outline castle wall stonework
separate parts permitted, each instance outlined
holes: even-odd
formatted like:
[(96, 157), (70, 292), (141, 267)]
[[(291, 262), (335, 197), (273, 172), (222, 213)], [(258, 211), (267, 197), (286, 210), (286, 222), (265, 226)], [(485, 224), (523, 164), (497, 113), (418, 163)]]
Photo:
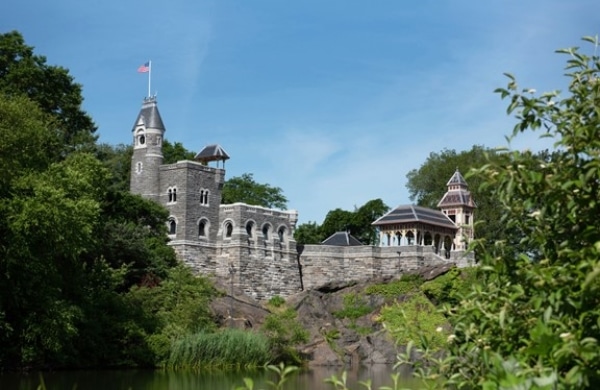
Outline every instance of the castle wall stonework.
[(453, 263), (459, 266), (466, 266), (472, 264), (472, 254), (458, 251), (453, 252), (450, 259), (437, 255), (432, 247), (418, 245), (394, 247), (356, 246), (341, 247), (337, 246), (311, 245), (306, 245), (299, 258), (301, 269), (303, 285), (305, 289), (311, 289), (332, 282), (344, 282), (369, 279), (380, 277), (392, 277), (418, 269), (424, 266)]
[[(179, 259), (196, 273), (214, 276), (226, 285), (242, 289), (245, 293), (258, 299), (268, 299), (276, 295), (285, 297), (306, 289), (310, 289), (332, 282), (345, 282), (377, 277), (394, 276), (427, 265), (455, 262), (460, 266), (472, 264), (473, 255), (453, 250), (449, 259), (439, 256), (431, 246), (420, 245), (376, 247), (372, 246), (348, 246), (306, 245), (299, 255), (293, 235), (299, 215), (295, 210), (283, 211), (240, 203), (220, 205), (226, 170), (208, 166), (208, 162), (222, 158), (224, 151), (219, 147), (214, 149), (223, 153), (217, 156), (209, 154), (208, 160), (182, 161), (172, 164), (163, 164), (162, 145), (165, 129), (154, 98), (146, 98), (133, 128), (133, 146), (130, 191), (163, 205), (169, 212), (168, 226), (170, 242)], [(458, 185), (464, 193), (463, 183), (459, 180)]]

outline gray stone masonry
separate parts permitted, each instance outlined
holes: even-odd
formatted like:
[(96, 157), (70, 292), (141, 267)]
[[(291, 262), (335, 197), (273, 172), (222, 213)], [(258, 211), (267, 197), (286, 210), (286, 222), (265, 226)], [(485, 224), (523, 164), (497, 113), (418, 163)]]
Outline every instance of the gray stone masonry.
[(318, 245), (306, 245), (299, 259), (300, 262), (304, 289), (311, 289), (330, 282), (342, 282), (362, 280), (379, 277), (394, 276), (425, 266), (452, 263), (459, 265), (468, 264), (473, 255), (462, 252), (452, 252), (452, 256), (448, 260), (436, 254), (433, 247), (416, 245), (391, 247), (359, 246), (350, 246), (346, 247)]
[[(219, 278), (231, 282), (231, 277), (235, 287), (239, 287), (249, 295), (259, 299), (267, 299), (275, 295), (288, 296), (301, 290), (301, 283), (297, 255), (296, 244), (293, 238), (293, 233), (297, 219), (297, 213), (293, 211), (281, 211), (239, 203), (229, 205), (221, 205), (220, 210), (221, 222), (217, 240), (218, 248), (216, 273)], [(228, 236), (228, 225), (231, 225), (230, 234)]]
[[(174, 164), (160, 166), (160, 202), (169, 210), (171, 217), (177, 221), (177, 233), (172, 239), (178, 241), (183, 240), (187, 242), (206, 243), (215, 243), (217, 238), (217, 232), (219, 228), (219, 209), (221, 194), (224, 178), (224, 170), (210, 167), (191, 161), (180, 161)], [(199, 233), (199, 223), (202, 219), (208, 222), (205, 227), (205, 235), (201, 237)], [(208, 203), (202, 203), (200, 197), (202, 191), (209, 191)], [(169, 190), (176, 190), (176, 201), (169, 202)]]
[(213, 275), (229, 286), (233, 286), (258, 299), (268, 299), (275, 295), (286, 296), (333, 281), (349, 281), (382, 276), (393, 276), (419, 267), (452, 261), (461, 266), (472, 265), (472, 253), (464, 257), (464, 252), (454, 251), (448, 261), (435, 254), (432, 247), (414, 246), (381, 247), (361, 246), (344, 247), (321, 245), (307, 245), (299, 256), (293, 236), (298, 218), (297, 211), (282, 211), (244, 204), (221, 205), (221, 193), (225, 176), (224, 170), (193, 161), (182, 161), (167, 165), (163, 164), (162, 145), (165, 129), (154, 98), (146, 98), (132, 131), (134, 149), (132, 158), (130, 191), (161, 204), (169, 210), (168, 226), (176, 231), (169, 233), (170, 243), (180, 259), (196, 273)]

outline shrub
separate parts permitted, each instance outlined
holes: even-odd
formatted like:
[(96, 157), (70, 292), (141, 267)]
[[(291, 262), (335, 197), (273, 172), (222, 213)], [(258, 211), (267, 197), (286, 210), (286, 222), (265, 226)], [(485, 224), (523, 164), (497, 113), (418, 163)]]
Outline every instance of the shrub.
[(280, 307), (285, 304), (285, 299), (282, 297), (278, 295), (274, 295), (268, 302), (268, 304), (276, 308)]
[(381, 295), (387, 297), (398, 297), (414, 291), (424, 282), (421, 276), (412, 274), (405, 274), (398, 280), (387, 283), (378, 284), (370, 286), (365, 290), (367, 294), (372, 294)]
[(600, 256), (600, 230), (598, 226), (600, 182), (600, 58), (596, 53), (599, 38), (585, 37), (594, 47), (592, 57), (581, 53), (577, 47), (558, 51), (569, 56), (566, 67), (570, 81), (567, 93), (560, 97), (557, 90), (537, 96), (533, 89), (519, 89), (515, 77), (508, 75), (508, 86), (496, 91), (509, 99), (508, 113), (516, 112), (517, 122), (512, 135), (528, 130), (543, 129), (543, 137), (553, 137), (555, 149), (548, 153), (506, 152), (509, 161), (505, 164), (491, 163), (474, 172), (486, 178), (483, 185), (492, 189), (503, 210), (502, 222), (506, 230), (505, 240), (493, 243), (476, 241), (472, 245), (480, 251), (480, 281), (460, 303), (447, 312), (455, 325), (454, 342), (448, 346), (448, 357), (434, 366), (434, 372), (421, 371), (424, 375), (444, 378), (444, 387), (459, 388), (596, 389), (600, 380)]
[(414, 344), (426, 348), (438, 349), (446, 345), (446, 341), (448, 334), (448, 321), (422, 293), (415, 293), (402, 302), (398, 302), (392, 305), (386, 306), (382, 309), (378, 320), (382, 322), (388, 331), (399, 345), (407, 345), (411, 340)]
[(297, 320), (297, 313), (291, 308), (280, 307), (280, 310), (270, 314), (265, 318), (261, 331), (268, 337), (272, 355), (274, 360), (296, 363), (300, 363), (301, 361), (296, 352), (294, 346), (307, 342), (310, 334), (302, 326)]
[(350, 293), (343, 296), (343, 309), (339, 311), (334, 312), (333, 315), (337, 318), (347, 318), (353, 321), (361, 317), (370, 313), (371, 309), (367, 304), (364, 299), (355, 293)]

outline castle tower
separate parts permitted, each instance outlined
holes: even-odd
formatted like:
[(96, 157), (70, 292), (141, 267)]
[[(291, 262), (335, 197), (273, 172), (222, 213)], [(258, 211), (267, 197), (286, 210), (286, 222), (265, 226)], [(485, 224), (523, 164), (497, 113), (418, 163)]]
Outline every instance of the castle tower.
[(159, 202), (160, 186), (160, 167), (163, 161), (162, 148), (162, 144), (165, 128), (158, 110), (155, 96), (144, 99), (141, 110), (135, 122), (132, 130), (134, 151), (132, 156), (130, 189), (132, 193), (141, 195), (146, 198)]
[(454, 239), (454, 250), (465, 250), (474, 237), (474, 219), (473, 210), (477, 207), (472, 198), (471, 194), (468, 190), (468, 184), (457, 168), (453, 175), (447, 183), (447, 191), (438, 204), (438, 208), (452, 220), (457, 225), (458, 229), (457, 233)]

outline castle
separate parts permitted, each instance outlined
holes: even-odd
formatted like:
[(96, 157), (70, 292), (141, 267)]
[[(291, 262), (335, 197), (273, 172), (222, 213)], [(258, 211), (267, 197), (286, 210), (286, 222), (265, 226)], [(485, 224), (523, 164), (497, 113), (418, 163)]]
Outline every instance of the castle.
[(239, 203), (221, 205), (221, 193), (225, 178), (224, 161), (230, 158), (220, 145), (209, 145), (199, 152), (192, 161), (181, 161), (171, 164), (163, 164), (162, 143), (166, 129), (158, 110), (156, 98), (145, 98), (133, 127), (133, 149), (130, 186), (131, 192), (161, 204), (169, 210), (167, 225), (170, 243), (180, 259), (197, 273), (212, 274), (258, 299), (267, 299), (275, 295), (286, 296), (333, 281), (345, 281), (395, 275), (427, 265), (455, 262), (460, 266), (470, 265), (473, 256), (465, 252), (467, 242), (473, 238), (473, 211), (476, 207), (469, 193), (466, 181), (457, 170), (448, 183), (448, 191), (438, 205), (441, 211), (410, 205), (396, 208), (372, 223), (379, 229), (381, 245), (377, 246), (358, 245), (346, 235), (346, 240), (327, 240), (321, 245), (306, 245), (299, 254), (293, 235), (298, 218), (296, 210), (282, 211)]

